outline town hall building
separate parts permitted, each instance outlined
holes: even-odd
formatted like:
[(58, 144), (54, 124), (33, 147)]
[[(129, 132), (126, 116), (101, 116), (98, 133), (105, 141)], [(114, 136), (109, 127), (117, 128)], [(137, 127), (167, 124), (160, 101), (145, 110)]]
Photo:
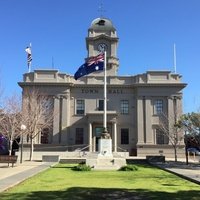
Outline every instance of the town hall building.
[[(182, 91), (186, 84), (181, 82), (181, 75), (166, 71), (148, 71), (141, 74), (126, 76), (122, 76), (118, 75), (118, 67), (124, 67), (119, 65), (119, 59), (117, 55), (119, 38), (117, 36), (117, 32), (111, 20), (104, 18), (98, 18), (93, 20), (88, 30), (88, 34), (86, 38), (86, 43), (88, 58), (95, 56), (106, 50), (107, 54), (107, 127), (112, 140), (112, 152), (119, 152), (126, 151), (133, 156), (141, 156), (162, 154), (168, 156), (173, 157), (173, 149), (167, 137), (160, 131), (159, 126), (161, 114), (164, 113), (168, 116), (177, 116), (173, 119), (182, 114)], [(73, 150), (77, 148), (86, 150), (90, 152), (98, 152), (98, 144), (103, 128), (103, 114), (104, 102), (103, 98), (104, 90), (104, 72), (100, 71), (92, 73), (77, 80), (71, 75), (53, 69), (47, 70), (38, 69), (33, 72), (24, 74), (23, 79), (19, 84), (23, 91), (31, 87), (39, 88), (41, 92), (45, 93), (53, 102), (53, 109), (56, 114), (53, 121), (52, 128), (47, 133), (43, 132), (35, 142), (41, 144), (48, 144), (65, 146)]]

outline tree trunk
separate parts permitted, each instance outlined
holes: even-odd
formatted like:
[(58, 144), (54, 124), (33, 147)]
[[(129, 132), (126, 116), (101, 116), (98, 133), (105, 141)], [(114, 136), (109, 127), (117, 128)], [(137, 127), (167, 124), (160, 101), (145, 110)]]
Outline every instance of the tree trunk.
[(31, 138), (30, 141), (31, 141), (30, 150), (30, 161), (32, 161), (34, 148), (33, 142), (33, 138)]
[(175, 146), (174, 149), (175, 162), (177, 162), (177, 146)]
[[(12, 152), (12, 147), (13, 141), (11, 139), (9, 142), (9, 156), (11, 156)], [(8, 162), (8, 166), (9, 168), (9, 164)]]
[(12, 147), (13, 141), (11, 139), (9, 142), (9, 156), (11, 156), (12, 152)]
[(188, 155), (187, 146), (185, 146), (185, 153), (186, 161), (186, 165), (188, 165), (189, 164), (188, 159)]

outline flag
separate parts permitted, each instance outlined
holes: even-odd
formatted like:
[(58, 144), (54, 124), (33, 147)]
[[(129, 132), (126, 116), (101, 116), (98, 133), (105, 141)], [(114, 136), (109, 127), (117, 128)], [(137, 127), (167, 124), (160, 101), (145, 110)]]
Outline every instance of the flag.
[(27, 62), (29, 68), (30, 65), (32, 60), (31, 47), (27, 47), (25, 50), (27, 53)]
[(100, 54), (94, 57), (89, 58), (83, 65), (81, 65), (74, 75), (75, 80), (76, 80), (81, 77), (87, 75), (96, 71), (102, 71), (104, 68), (104, 54)]

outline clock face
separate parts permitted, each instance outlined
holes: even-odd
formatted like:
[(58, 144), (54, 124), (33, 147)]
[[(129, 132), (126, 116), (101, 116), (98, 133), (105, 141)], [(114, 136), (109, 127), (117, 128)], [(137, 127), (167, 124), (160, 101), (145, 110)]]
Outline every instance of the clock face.
[(98, 50), (99, 52), (103, 52), (107, 49), (107, 45), (104, 43), (100, 43), (98, 46)]

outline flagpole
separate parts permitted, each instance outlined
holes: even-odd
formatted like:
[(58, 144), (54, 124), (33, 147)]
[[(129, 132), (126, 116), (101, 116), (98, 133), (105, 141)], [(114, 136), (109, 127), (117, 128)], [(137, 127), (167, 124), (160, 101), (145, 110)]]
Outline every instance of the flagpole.
[(106, 55), (106, 51), (104, 51), (104, 118), (103, 123), (104, 131), (102, 132), (107, 133), (107, 68)]
[[(28, 65), (28, 71), (30, 74), (31, 70), (31, 60)], [(32, 46), (30, 42), (31, 55), (32, 53), (32, 49), (31, 48)]]

